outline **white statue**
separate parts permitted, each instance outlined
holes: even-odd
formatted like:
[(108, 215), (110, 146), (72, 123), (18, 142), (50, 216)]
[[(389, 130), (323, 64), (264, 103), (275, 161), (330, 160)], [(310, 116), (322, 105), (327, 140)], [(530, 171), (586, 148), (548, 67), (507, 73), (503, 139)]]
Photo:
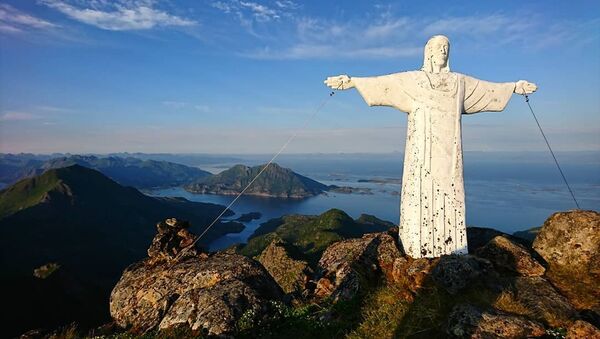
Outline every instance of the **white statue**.
[(409, 71), (374, 77), (350, 77), (346, 75), (328, 77), (324, 84), (334, 89), (347, 89), (356, 88), (369, 106), (390, 106), (408, 113), (408, 124), (402, 183), (399, 234), (404, 251), (413, 258), (434, 257), (449, 254), (464, 254), (468, 253), (465, 218), (465, 203), (461, 130), (461, 115), (487, 111), (503, 111), (513, 93), (524, 94), (532, 93), (537, 90), (537, 85), (521, 80), (516, 82), (494, 83), (476, 79), (462, 74), (450, 72), (449, 59), (450, 44), (447, 37), (438, 35), (430, 38), (425, 47), (423, 68), (419, 71)]

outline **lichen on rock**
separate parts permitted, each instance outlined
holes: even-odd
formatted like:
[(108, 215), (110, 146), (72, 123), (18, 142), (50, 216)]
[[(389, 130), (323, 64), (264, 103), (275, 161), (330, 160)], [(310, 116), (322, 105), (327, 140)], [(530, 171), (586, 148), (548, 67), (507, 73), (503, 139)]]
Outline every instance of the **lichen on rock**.
[(303, 260), (293, 258), (294, 254), (298, 256), (298, 250), (291, 245), (280, 239), (274, 239), (263, 251), (257, 259), (273, 277), (285, 293), (300, 295), (305, 291), (313, 273), (307, 262)]
[(555, 213), (547, 219), (533, 243), (533, 247), (544, 259), (549, 266), (545, 276), (579, 309), (591, 309), (600, 314), (600, 261), (600, 213), (593, 211), (576, 210), (567, 212), (559, 212)]
[(525, 276), (540, 276), (544, 274), (545, 268), (536, 260), (532, 256), (524, 246), (513, 242), (508, 238), (504, 236), (497, 236), (477, 251), (477, 255), (483, 258), (490, 260), (494, 265), (498, 269), (516, 273)]
[(155, 329), (167, 329), (184, 326), (194, 331), (211, 335), (228, 336), (235, 333), (237, 322), (248, 309), (253, 310), (253, 319), (257, 321), (268, 315), (271, 300), (282, 300), (282, 291), (265, 269), (256, 261), (238, 254), (220, 252), (209, 255), (202, 253), (194, 255), (188, 253), (183, 258), (173, 259), (178, 250), (186, 246), (187, 233), (182, 232), (181, 223), (168, 221), (164, 223), (159, 223), (159, 232), (149, 251), (150, 257), (127, 268), (111, 293), (110, 304), (110, 314), (119, 326), (140, 333)]

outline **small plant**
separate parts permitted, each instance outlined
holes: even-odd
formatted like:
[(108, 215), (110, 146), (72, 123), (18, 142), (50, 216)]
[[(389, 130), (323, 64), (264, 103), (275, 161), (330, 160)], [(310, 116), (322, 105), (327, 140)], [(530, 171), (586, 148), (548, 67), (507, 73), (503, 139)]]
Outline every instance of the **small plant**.
[(551, 338), (558, 339), (562, 339), (566, 338), (566, 332), (567, 332), (565, 328), (554, 328), (552, 329), (547, 329), (546, 331), (546, 335)]

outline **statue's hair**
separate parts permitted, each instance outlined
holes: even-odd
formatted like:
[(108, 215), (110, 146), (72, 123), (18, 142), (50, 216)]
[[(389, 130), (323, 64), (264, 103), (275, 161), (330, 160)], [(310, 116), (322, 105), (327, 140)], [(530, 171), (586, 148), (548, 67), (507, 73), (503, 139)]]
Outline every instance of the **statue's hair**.
[[(448, 44), (449, 47), (450, 45), (449, 39), (443, 35), (435, 35), (430, 38), (427, 42), (424, 49), (424, 58), (423, 65), (421, 70), (432, 73), (433, 69), (431, 61), (434, 52), (432, 49), (432, 45), (434, 40), (441, 39), (445, 40)], [(449, 61), (450, 51), (450, 47), (448, 50), (448, 61), (445, 66), (441, 71), (445, 73), (450, 72)]]

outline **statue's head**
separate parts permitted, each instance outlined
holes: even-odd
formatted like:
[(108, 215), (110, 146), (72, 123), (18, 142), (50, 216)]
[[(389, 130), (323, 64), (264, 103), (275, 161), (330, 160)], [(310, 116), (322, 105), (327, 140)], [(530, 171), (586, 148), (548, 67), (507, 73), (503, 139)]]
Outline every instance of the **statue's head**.
[(424, 60), (422, 70), (428, 72), (433, 72), (434, 66), (438, 66), (441, 67), (441, 72), (446, 72), (446, 73), (450, 71), (449, 62), (450, 45), (449, 40), (446, 36), (440, 35), (435, 35), (429, 39), (425, 46), (424, 53)]

